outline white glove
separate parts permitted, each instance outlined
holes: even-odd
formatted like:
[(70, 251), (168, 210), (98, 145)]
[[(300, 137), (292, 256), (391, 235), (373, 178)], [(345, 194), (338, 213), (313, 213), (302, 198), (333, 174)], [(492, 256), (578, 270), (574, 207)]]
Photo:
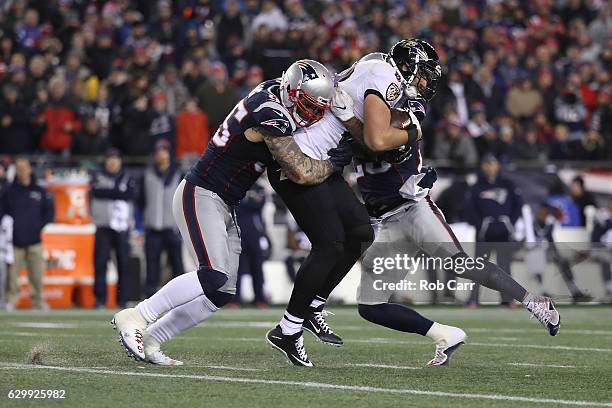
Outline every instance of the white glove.
[(335, 86), (335, 93), (332, 98), (330, 110), (340, 121), (345, 122), (351, 119), (355, 116), (353, 110), (353, 103), (352, 98), (339, 86)]
[[(414, 129), (414, 132), (416, 132), (416, 139), (417, 141), (422, 139), (422, 131), (420, 123), (418, 119), (414, 113), (410, 110), (408, 110), (411, 119), (412, 125), (415, 125), (416, 129)], [(407, 129), (410, 136), (411, 131)]]

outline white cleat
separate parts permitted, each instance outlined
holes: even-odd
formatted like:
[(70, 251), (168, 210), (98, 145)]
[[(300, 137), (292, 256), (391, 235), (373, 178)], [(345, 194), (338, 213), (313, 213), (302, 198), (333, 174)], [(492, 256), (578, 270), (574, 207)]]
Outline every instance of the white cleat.
[(142, 316), (136, 308), (127, 308), (115, 314), (111, 322), (113, 326), (119, 333), (119, 341), (126, 351), (129, 357), (133, 358), (137, 361), (145, 361), (145, 354), (143, 342), (144, 334), (147, 324), (146, 320)]
[(173, 359), (167, 356), (160, 348), (156, 350), (151, 352), (146, 352), (146, 361), (153, 364), (164, 366), (182, 366), (184, 363), (181, 361)]
[(160, 348), (160, 343), (158, 342), (149, 335), (145, 333), (144, 344), (145, 360), (150, 363), (153, 364), (165, 366), (182, 366), (184, 363), (181, 361), (173, 359), (167, 356)]
[(460, 346), (464, 344), (466, 338), (466, 334), (462, 329), (450, 326), (445, 326), (449, 329), (447, 335), (436, 343), (435, 357), (428, 362), (427, 366), (435, 366), (448, 365), (450, 361), (451, 356)]
[(524, 306), (528, 309), (527, 310), (532, 313), (532, 317), (535, 317), (548, 331), (551, 336), (556, 336), (560, 328), (560, 315), (555, 306), (551, 298), (542, 296), (536, 296)]

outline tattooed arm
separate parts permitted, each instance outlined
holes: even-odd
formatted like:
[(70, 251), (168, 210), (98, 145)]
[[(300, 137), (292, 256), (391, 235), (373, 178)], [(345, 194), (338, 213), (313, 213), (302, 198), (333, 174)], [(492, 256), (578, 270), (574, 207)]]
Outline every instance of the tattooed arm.
[(309, 157), (302, 152), (292, 136), (274, 136), (260, 129), (257, 131), (263, 135), (263, 139), (273, 156), (287, 176), (292, 181), (298, 184), (307, 185), (319, 184), (329, 177), (333, 172), (333, 166), (329, 160), (316, 160)]

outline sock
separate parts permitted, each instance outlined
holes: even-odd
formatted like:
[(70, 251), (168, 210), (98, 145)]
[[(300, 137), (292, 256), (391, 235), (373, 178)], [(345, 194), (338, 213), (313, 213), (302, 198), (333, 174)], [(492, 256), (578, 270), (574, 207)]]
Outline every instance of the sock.
[(203, 291), (196, 272), (190, 272), (185, 274), (175, 277), (151, 297), (139, 303), (136, 307), (148, 323), (154, 323), (160, 316), (174, 308), (191, 301), (201, 295), (203, 295)]
[(310, 307), (314, 309), (318, 308), (319, 306), (324, 305), (327, 299), (320, 296), (316, 296), (312, 301), (310, 304)]
[(434, 323), (430, 320), (424, 317), (414, 310), (404, 305), (392, 303), (384, 303), (372, 305), (359, 304), (358, 309), (360, 316), (371, 322), (394, 330), (425, 335)]
[(532, 293), (527, 293), (525, 297), (521, 302), (524, 307), (527, 307), (528, 304), (535, 299), (535, 295), (531, 294)]
[(303, 319), (293, 316), (289, 312), (285, 311), (284, 315), (279, 324), (282, 330), (283, 334), (288, 335), (292, 335), (297, 333), (302, 330)]
[(205, 295), (201, 295), (193, 300), (173, 309), (153, 324), (147, 328), (146, 332), (156, 341), (160, 344), (169, 340), (178, 334), (210, 318), (218, 309)]
[[(499, 292), (518, 301), (520, 301), (525, 298), (526, 290), (507, 273), (500, 268), (499, 266), (488, 261), (486, 261), (483, 268), (475, 267), (466, 269), (463, 273), (457, 275), (459, 276), (468, 279)], [(460, 253), (454, 257), (468, 257), (464, 254)], [(451, 269), (447, 269), (450, 273), (456, 273)]]
[(432, 325), (425, 335), (430, 338), (436, 343), (439, 343), (440, 341), (444, 340), (448, 331), (451, 327), (446, 325), (440, 324), (434, 321)]

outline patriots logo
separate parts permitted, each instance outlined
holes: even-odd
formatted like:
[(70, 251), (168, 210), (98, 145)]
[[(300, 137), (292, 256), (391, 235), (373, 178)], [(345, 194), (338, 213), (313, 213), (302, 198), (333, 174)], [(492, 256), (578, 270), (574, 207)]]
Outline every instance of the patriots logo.
[(480, 198), (492, 200), (497, 202), (498, 204), (503, 205), (506, 201), (508, 197), (508, 190), (501, 188), (492, 188), (494, 189), (485, 190), (480, 193)]
[(264, 125), (271, 126), (277, 129), (282, 133), (285, 133), (289, 127), (289, 122), (283, 119), (267, 119), (269, 120), (262, 121), (261, 124)]
[(312, 66), (306, 62), (302, 61), (298, 61), (298, 63), (297, 63), (301, 70), (303, 75), (304, 81), (305, 83), (309, 80), (315, 79), (319, 77), (313, 66)]
[(409, 99), (408, 104), (409, 109), (413, 112), (419, 121), (421, 121), (425, 118), (426, 114), (426, 112), (424, 104), (421, 100), (410, 100)]

